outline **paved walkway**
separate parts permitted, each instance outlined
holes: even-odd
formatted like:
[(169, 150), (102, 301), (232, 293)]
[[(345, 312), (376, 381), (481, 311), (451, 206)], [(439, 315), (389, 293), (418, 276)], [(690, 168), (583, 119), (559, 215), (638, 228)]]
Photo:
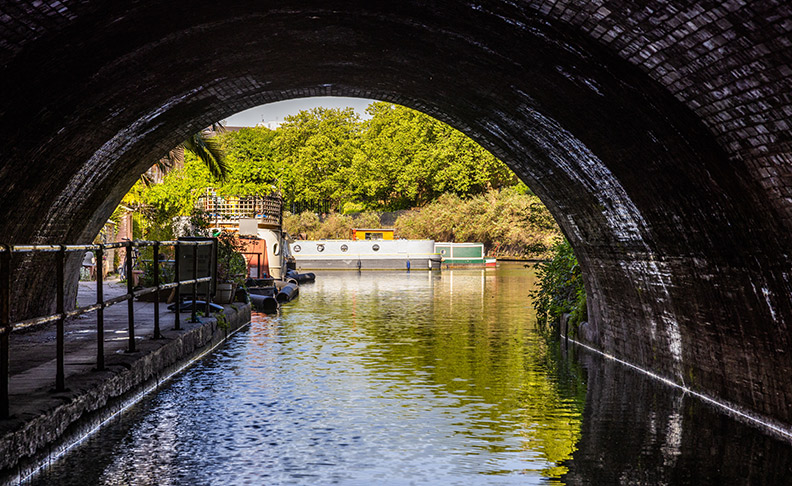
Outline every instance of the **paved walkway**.
[[(65, 371), (67, 392), (55, 393), (56, 357), (56, 324), (52, 322), (39, 329), (11, 333), (10, 342), (10, 411), (13, 419), (0, 422), (0, 433), (18, 425), (17, 421), (46, 410), (53, 400), (69, 400), (79, 388), (85, 388), (95, 379), (102, 379), (102, 373), (96, 371), (97, 351), (97, 329), (96, 310), (65, 321)], [(183, 331), (173, 331), (175, 314), (168, 310), (164, 302), (160, 304), (160, 325), (164, 339), (153, 341), (154, 303), (134, 302), (136, 353), (127, 353), (128, 335), (127, 302), (123, 301), (104, 309), (105, 331), (105, 365), (108, 370), (128, 368), (130, 362), (185, 332), (198, 327), (201, 323), (189, 323), (190, 313), (180, 313)], [(96, 303), (96, 282), (79, 282), (78, 299), (79, 306), (88, 306)], [(126, 286), (112, 280), (104, 283), (104, 299), (126, 294)]]

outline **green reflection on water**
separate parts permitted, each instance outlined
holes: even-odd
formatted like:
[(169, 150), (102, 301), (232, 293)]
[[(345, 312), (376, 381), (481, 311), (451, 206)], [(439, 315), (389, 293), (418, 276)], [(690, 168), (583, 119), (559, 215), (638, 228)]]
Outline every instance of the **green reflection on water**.
[[(527, 293), (535, 283), (534, 269), (518, 264), (501, 264), (497, 270), (468, 269), (437, 272), (337, 274), (320, 275), (316, 287), (304, 289), (300, 302), (284, 310), (282, 331), (290, 340), (289, 334), (309, 332), (314, 346), (321, 346), (337, 333), (342, 333), (345, 340), (356, 343), (359, 363), (380, 379), (387, 377), (389, 398), (415, 399), (413, 389), (417, 386), (431, 390), (435, 397), (455, 400), (442, 411), (460, 419), (457, 431), (485, 446), (473, 453), (482, 455), (515, 452), (512, 438), (519, 438), (520, 448), (531, 460), (517, 466), (510, 462), (510, 470), (488, 470), (488, 474), (515, 473), (515, 468), (537, 472), (548, 479), (556, 479), (568, 471), (563, 462), (571, 458), (581, 435), (582, 414), (585, 400), (585, 385), (581, 368), (562, 356), (558, 344), (549, 344), (536, 332), (534, 312)], [(290, 323), (303, 322), (307, 319), (313, 323), (308, 329)]]

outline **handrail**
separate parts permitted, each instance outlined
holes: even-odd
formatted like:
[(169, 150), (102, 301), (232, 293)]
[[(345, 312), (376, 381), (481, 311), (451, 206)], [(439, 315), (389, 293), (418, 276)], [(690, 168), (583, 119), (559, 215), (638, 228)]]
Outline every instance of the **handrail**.
[[(6, 245), (0, 246), (0, 253), (6, 252), (10, 248), (11, 253), (48, 252), (57, 252), (62, 250), (67, 252), (78, 251), (95, 251), (101, 249), (125, 248), (129, 242), (116, 242), (115, 243), (82, 245), (48, 245), (44, 244), (22, 245)], [(156, 244), (168, 246), (173, 246), (177, 244), (184, 246), (206, 246), (214, 244), (212, 241), (159, 241), (133, 240), (133, 246), (142, 247), (152, 246)]]
[[(9, 418), (9, 334), (14, 331), (52, 322), (58, 322), (56, 337), (56, 366), (55, 391), (65, 391), (65, 320), (92, 312), (97, 312), (97, 370), (104, 370), (104, 309), (124, 301), (128, 301), (128, 352), (135, 352), (135, 335), (133, 298), (155, 293), (154, 339), (161, 338), (159, 323), (160, 290), (176, 288), (179, 295), (181, 286), (192, 285), (192, 322), (197, 322), (196, 307), (198, 284), (211, 282), (215, 277), (216, 267), (209, 265), (209, 276), (199, 277), (197, 267), (198, 247), (216, 245), (216, 239), (184, 240), (154, 241), (139, 240), (100, 244), (78, 245), (24, 244), (14, 245), (0, 244), (0, 418)], [(67, 252), (92, 251), (96, 254), (97, 266), (101, 264), (104, 250), (117, 248), (126, 248), (125, 266), (127, 271), (127, 293), (107, 299), (103, 299), (103, 271), (97, 268), (97, 303), (68, 311), (64, 307), (64, 263)], [(54, 253), (56, 257), (57, 312), (51, 315), (34, 317), (15, 322), (10, 321), (11, 284), (12, 262), (13, 254)], [(155, 286), (134, 289), (132, 279), (132, 248), (154, 247), (154, 260), (162, 264), (159, 252), (160, 246), (173, 246), (175, 251), (175, 281), (171, 283), (160, 283), (160, 264), (153, 265)], [(192, 247), (191, 278), (182, 280), (179, 270), (179, 256), (183, 247)], [(182, 296), (178, 295), (173, 329), (180, 330), (179, 306)], [(206, 310), (208, 315), (211, 296), (211, 285), (207, 285), (205, 294)]]

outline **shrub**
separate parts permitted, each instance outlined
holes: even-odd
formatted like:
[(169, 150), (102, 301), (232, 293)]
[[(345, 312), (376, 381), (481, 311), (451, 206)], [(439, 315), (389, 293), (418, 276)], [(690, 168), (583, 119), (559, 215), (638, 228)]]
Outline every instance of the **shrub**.
[(319, 218), (315, 213), (308, 211), (304, 211), (304, 212), (297, 214), (286, 213), (283, 219), (283, 226), (285, 231), (297, 238), (307, 239), (312, 237), (312, 236), (318, 228), (320, 224)]
[(217, 237), (217, 280), (221, 283), (228, 282), (240, 285), (244, 282), (247, 271), (247, 263), (244, 257), (240, 252), (243, 251), (243, 247), (234, 234), (226, 232), (221, 232)]
[(313, 236), (309, 235), (309, 239), (346, 239), (350, 237), (351, 230), (353, 227), (353, 218), (350, 216), (338, 213), (331, 213), (319, 226), (313, 234)]
[(380, 215), (376, 212), (368, 211), (366, 212), (362, 212), (355, 215), (354, 216), (353, 224), (355, 228), (381, 228)]
[(549, 254), (549, 250), (560, 238), (560, 233), (552, 217), (536, 196), (521, 193), (514, 189), (492, 190), (484, 194), (465, 199), (452, 194), (446, 194), (424, 207), (402, 215), (395, 221), (396, 232), (400, 237), (441, 241), (464, 242), (482, 242), (489, 255), (523, 258), (543, 258)]
[[(410, 210), (398, 216), (393, 225), (398, 237), (412, 239), (432, 239), (436, 241), (467, 242), (482, 242), (488, 254), (493, 256), (523, 258), (546, 258), (554, 244), (561, 239), (560, 232), (553, 218), (537, 197), (517, 188), (493, 189), (484, 194), (466, 198), (450, 193), (441, 195), (437, 200), (421, 208)], [(284, 219), (284, 228), (290, 234), (303, 239), (347, 239), (352, 228), (381, 228), (380, 213), (372, 212), (363, 212), (353, 215), (331, 213), (322, 220), (315, 213), (307, 211), (296, 215), (288, 214)]]
[(545, 328), (547, 324), (557, 322), (564, 313), (571, 313), (570, 322), (570, 334), (574, 335), (578, 325), (587, 319), (586, 295), (579, 265), (575, 257), (570, 244), (564, 239), (552, 248), (552, 258), (537, 265), (538, 287), (530, 293), (540, 326)]
[(321, 220), (317, 214), (308, 211), (298, 214), (289, 214), (285, 216), (283, 224), (284, 228), (289, 234), (302, 239), (350, 239), (352, 228), (381, 228), (379, 213), (370, 211), (351, 215), (339, 213), (331, 213)]

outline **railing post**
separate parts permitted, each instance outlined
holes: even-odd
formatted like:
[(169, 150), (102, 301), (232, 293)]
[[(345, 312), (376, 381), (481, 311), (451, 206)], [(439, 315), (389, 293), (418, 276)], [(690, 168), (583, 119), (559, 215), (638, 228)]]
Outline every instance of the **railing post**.
[(11, 268), (11, 249), (9, 245), (2, 245), (4, 251), (0, 255), (0, 418), (4, 419), (10, 417), (9, 388), (9, 361), (10, 355), (9, 344), (11, 328), (10, 313), (10, 294), (11, 280), (10, 276)]
[[(190, 323), (198, 323), (197, 314), (197, 286), (198, 288), (197, 282), (193, 282), (192, 293), (191, 319)], [(197, 277), (197, 258), (198, 246), (193, 244), (192, 263), (192, 278), (194, 281)]]
[[(211, 296), (211, 286), (213, 279), (211, 279), (207, 284), (206, 296), (205, 301), (205, 315), (207, 316), (211, 315), (211, 306), (210, 302)], [(208, 260), (209, 262), (207, 274), (208, 277), (212, 277), (213, 273), (213, 266), (212, 264), (213, 260), (212, 256), (216, 254), (216, 248), (215, 250), (216, 241), (213, 241), (211, 246), (209, 248), (209, 256)]]
[(175, 302), (175, 323), (174, 330), (181, 330), (180, 319), (180, 308), (181, 304), (180, 285), (180, 249), (181, 245), (178, 240), (175, 245), (175, 266), (174, 264), (176, 288), (175, 286), (176, 293)]
[(133, 266), (132, 257), (133, 241), (126, 242), (126, 269), (127, 277), (128, 329), (128, 348), (127, 352), (131, 353), (136, 351), (134, 328), (134, 304), (133, 293), (134, 289), (133, 274)]
[(96, 252), (96, 301), (99, 306), (97, 310), (97, 364), (96, 368), (99, 372), (105, 369), (104, 356), (104, 312), (103, 279), (104, 263), (103, 265), (104, 251), (104, 245), (100, 244), (100, 248)]
[(59, 316), (57, 321), (56, 340), (56, 378), (55, 391), (60, 392), (65, 391), (65, 307), (64, 284), (64, 273), (65, 251), (64, 245), (60, 245), (60, 248), (56, 254), (56, 278), (57, 282), (56, 297), (56, 311)]
[(159, 306), (160, 302), (160, 254), (159, 241), (154, 241), (153, 248), (154, 285), (156, 288), (154, 300), (154, 332), (153, 339), (161, 339)]

